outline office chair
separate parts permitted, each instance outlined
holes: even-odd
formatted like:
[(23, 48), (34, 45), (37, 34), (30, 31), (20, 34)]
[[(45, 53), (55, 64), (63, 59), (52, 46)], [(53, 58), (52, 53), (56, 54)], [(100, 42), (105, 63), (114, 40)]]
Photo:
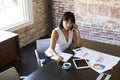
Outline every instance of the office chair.
[(38, 66), (41, 67), (45, 64), (42, 64), (45, 62), (47, 57), (44, 53), (46, 50), (50, 45), (50, 38), (45, 38), (47, 39), (42, 39), (36, 40), (36, 49), (34, 50), (35, 52), (35, 54)]
[(0, 80), (22, 80), (26, 78), (26, 76), (22, 76), (20, 77), (16, 69), (14, 68), (16, 67), (12, 67), (0, 73)]

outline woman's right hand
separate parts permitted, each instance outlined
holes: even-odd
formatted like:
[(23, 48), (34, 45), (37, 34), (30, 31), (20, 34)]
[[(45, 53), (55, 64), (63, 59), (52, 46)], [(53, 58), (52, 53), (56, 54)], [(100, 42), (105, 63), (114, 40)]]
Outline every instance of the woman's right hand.
[(58, 60), (59, 62), (63, 61), (63, 57), (62, 56), (58, 56)]

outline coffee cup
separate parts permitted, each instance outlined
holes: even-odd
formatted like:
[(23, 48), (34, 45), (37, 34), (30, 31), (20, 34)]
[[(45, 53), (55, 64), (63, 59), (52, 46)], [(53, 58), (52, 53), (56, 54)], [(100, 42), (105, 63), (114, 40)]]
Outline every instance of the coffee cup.
[(67, 62), (63, 63), (62, 69), (67, 70), (69, 70), (71, 67), (71, 63), (70, 62)]

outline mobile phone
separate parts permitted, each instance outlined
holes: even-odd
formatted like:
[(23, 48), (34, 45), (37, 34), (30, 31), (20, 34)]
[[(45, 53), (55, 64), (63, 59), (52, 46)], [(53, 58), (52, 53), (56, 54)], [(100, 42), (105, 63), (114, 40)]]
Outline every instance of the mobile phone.
[(73, 28), (73, 24), (70, 29), (71, 31)]

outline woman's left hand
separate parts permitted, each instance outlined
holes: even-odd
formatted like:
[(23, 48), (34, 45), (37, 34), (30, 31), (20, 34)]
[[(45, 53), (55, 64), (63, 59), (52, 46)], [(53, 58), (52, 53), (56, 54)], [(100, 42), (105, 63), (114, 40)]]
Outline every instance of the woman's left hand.
[(78, 31), (79, 29), (78, 30), (78, 25), (77, 24), (73, 24), (73, 29), (74, 31)]
[(77, 24), (73, 24), (73, 28), (74, 30), (78, 30), (78, 28)]

